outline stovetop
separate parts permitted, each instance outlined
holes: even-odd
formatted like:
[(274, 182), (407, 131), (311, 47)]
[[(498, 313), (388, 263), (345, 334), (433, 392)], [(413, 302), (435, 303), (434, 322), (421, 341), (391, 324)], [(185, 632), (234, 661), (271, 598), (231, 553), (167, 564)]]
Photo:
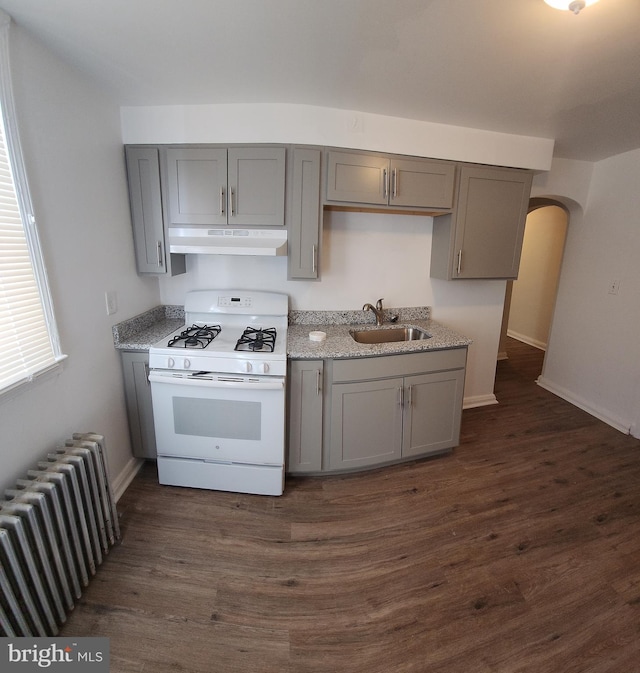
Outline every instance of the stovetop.
[(210, 372), (273, 375), (285, 376), (286, 370), (288, 297), (282, 294), (253, 291), (197, 291), (188, 293), (185, 302), (186, 324), (154, 345), (150, 350), (150, 368)]

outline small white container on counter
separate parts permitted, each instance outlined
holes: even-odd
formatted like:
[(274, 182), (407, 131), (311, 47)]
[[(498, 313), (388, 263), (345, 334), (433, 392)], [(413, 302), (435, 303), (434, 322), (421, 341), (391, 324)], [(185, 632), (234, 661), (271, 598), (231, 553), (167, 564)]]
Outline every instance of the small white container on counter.
[(313, 331), (309, 332), (309, 340), (315, 342), (322, 342), (326, 340), (326, 333), (321, 331)]

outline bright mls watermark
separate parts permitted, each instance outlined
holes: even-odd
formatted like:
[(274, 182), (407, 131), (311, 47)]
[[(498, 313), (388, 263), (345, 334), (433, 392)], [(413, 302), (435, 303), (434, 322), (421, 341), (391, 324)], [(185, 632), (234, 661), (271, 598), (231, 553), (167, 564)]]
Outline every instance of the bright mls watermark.
[(10, 673), (28, 673), (45, 670), (51, 673), (79, 672), (86, 673), (109, 673), (109, 639), (100, 637), (74, 638), (22, 638), (0, 638), (0, 671)]

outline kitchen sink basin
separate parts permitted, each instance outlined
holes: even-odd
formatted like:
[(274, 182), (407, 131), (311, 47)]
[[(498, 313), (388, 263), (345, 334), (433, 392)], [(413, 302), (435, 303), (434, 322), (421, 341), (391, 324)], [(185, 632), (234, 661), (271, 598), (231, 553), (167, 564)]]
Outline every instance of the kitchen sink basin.
[(375, 344), (419, 340), (431, 338), (428, 333), (418, 328), (412, 327), (402, 328), (402, 327), (397, 328), (360, 330), (354, 330), (350, 332), (353, 339), (358, 343), (371, 344)]

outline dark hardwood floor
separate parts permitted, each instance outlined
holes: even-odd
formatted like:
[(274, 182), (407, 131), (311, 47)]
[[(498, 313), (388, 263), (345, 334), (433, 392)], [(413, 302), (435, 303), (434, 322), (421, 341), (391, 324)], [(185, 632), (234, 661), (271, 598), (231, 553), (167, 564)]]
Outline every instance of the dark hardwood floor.
[(273, 498), (158, 486), (153, 463), (148, 463), (119, 502), (124, 541), (111, 551), (63, 630), (64, 635), (110, 637), (111, 672), (339, 673), (636, 673), (640, 671), (640, 444), (535, 385), (543, 353), (515, 342), (509, 346), (509, 359), (498, 363), (496, 390), (499, 405), (464, 411), (461, 445), (449, 456), (349, 476), (288, 479), (285, 495)]

